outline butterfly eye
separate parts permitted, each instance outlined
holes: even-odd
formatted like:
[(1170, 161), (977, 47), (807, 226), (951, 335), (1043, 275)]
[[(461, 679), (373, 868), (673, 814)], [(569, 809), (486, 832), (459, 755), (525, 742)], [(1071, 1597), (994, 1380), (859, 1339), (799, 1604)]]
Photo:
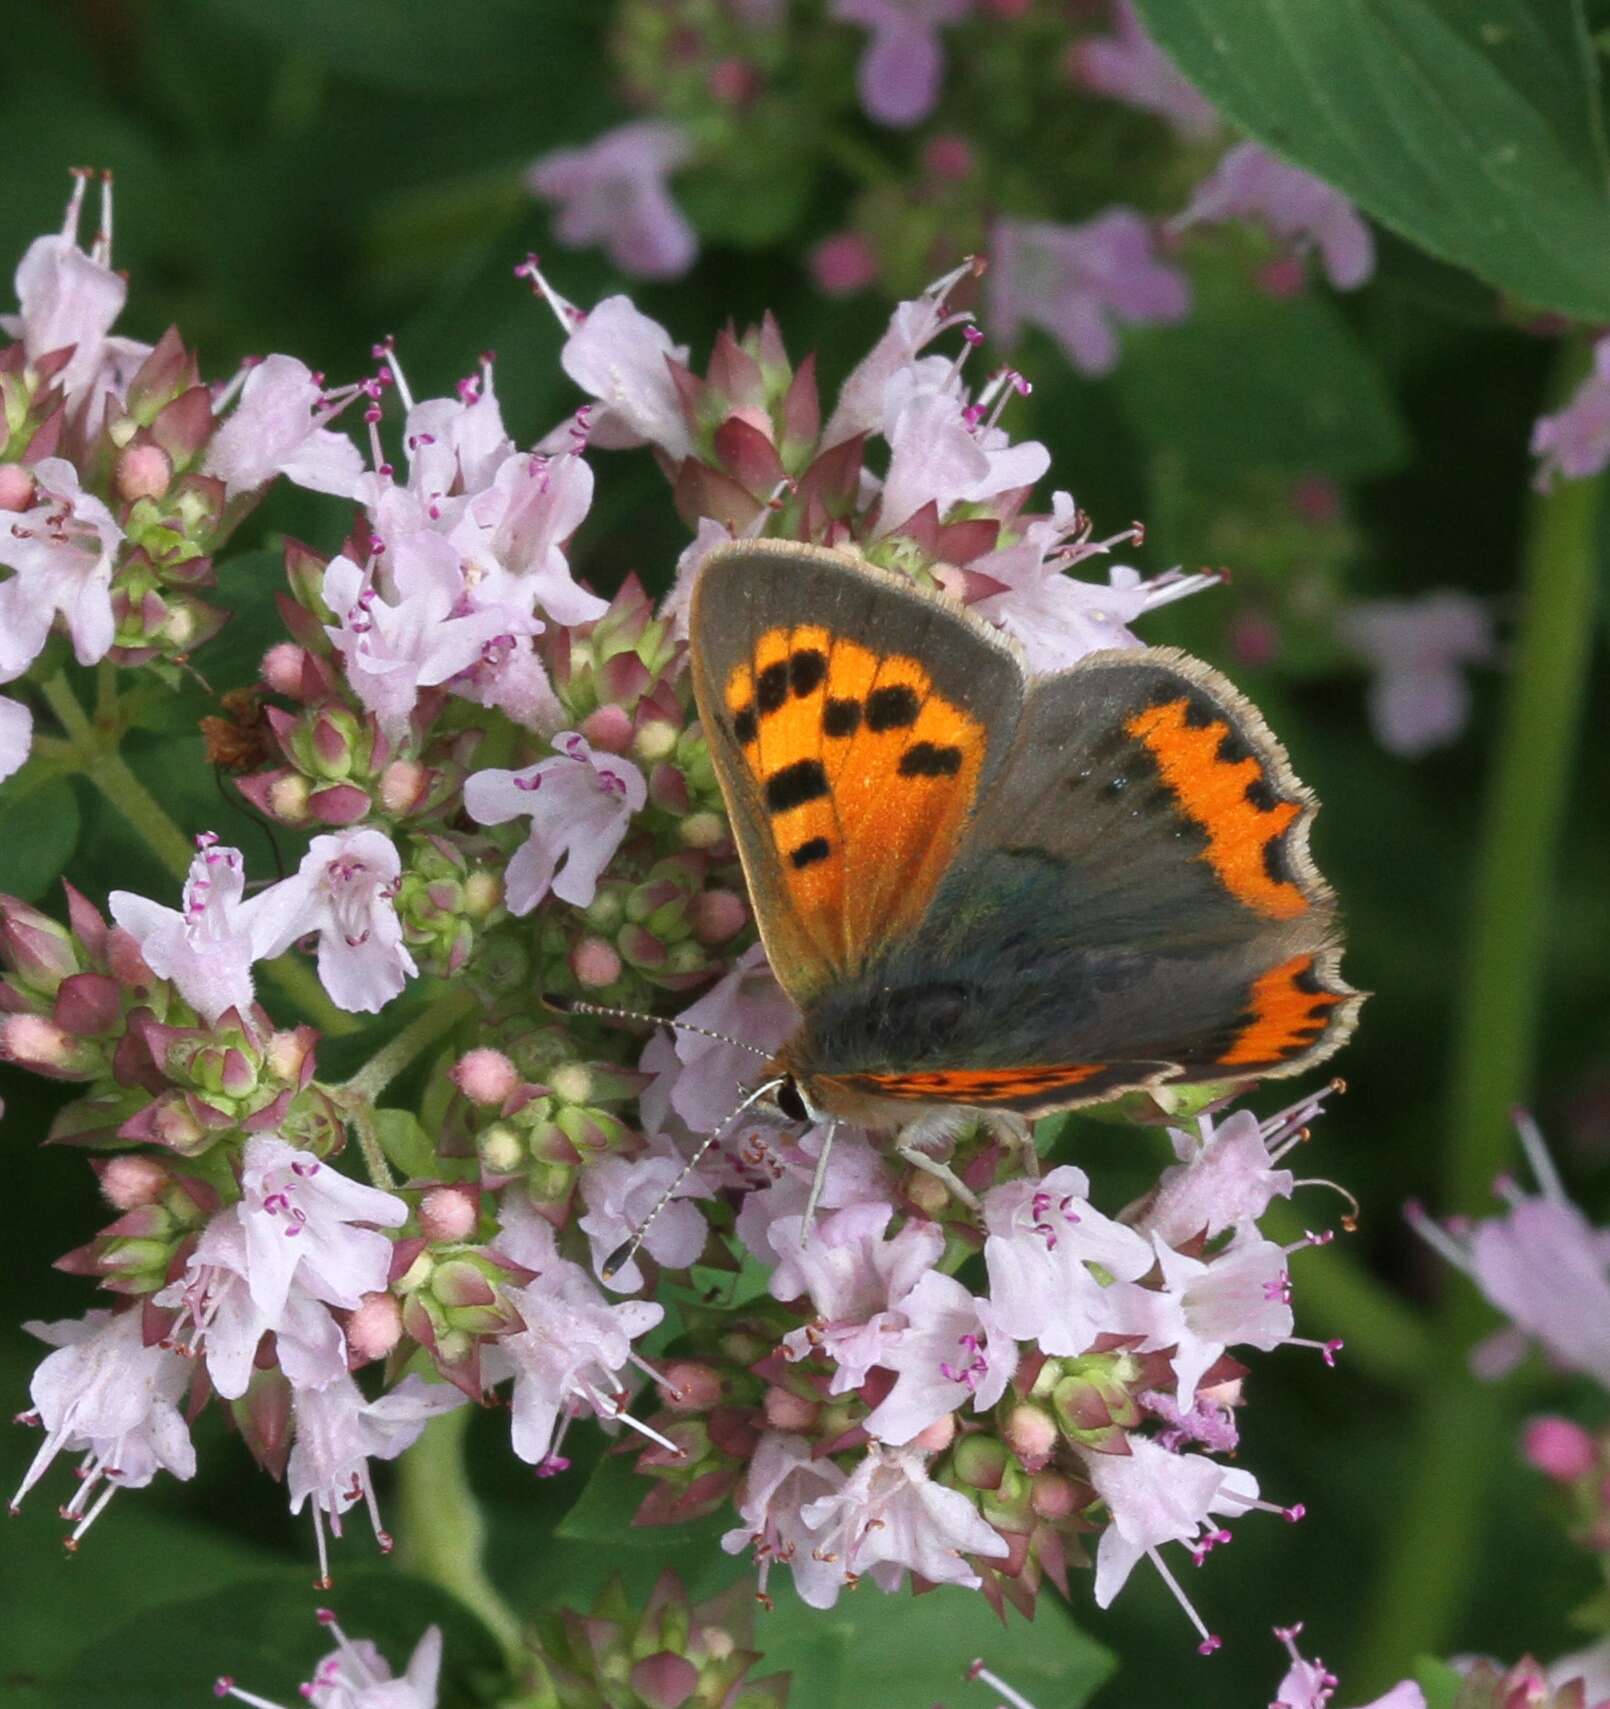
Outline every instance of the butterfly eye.
[(793, 1121), (804, 1121), (808, 1119), (808, 1110), (797, 1084), (791, 1077), (783, 1080), (776, 1093), (776, 1105), (784, 1116)]

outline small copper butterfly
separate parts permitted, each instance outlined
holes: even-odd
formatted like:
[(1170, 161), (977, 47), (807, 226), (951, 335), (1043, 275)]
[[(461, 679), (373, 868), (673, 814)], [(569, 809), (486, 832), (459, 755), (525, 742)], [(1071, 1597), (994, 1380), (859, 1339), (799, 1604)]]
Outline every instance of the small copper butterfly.
[(1006, 639), (955, 601), (841, 551), (778, 540), (718, 547), (701, 570), (689, 617), (695, 693), (770, 963), (804, 1019), (770, 1065), (783, 1113), (907, 1132), (926, 1110), (955, 1106), (1021, 1122), (1141, 1088), (1291, 1075), (1320, 1063), (1345, 1041), (1363, 997), (1341, 980), (1335, 899), (1307, 852), (1315, 803), (1257, 710), (1218, 672), (1173, 648), (1101, 651), (1054, 675), (1029, 678)]

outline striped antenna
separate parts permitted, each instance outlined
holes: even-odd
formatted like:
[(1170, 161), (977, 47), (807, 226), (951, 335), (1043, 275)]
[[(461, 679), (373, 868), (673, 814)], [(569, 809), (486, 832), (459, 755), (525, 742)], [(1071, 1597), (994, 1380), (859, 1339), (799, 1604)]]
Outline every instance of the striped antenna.
[(588, 1014), (601, 1017), (628, 1020), (694, 1034), (744, 1050), (769, 1061), (774, 1053), (749, 1042), (674, 1018), (598, 1004), (562, 995), (544, 993), (540, 1000), (547, 1009), (562, 1014)]
[(608, 1259), (600, 1273), (603, 1280), (610, 1281), (633, 1260), (654, 1221), (680, 1190), (710, 1148), (746, 1111), (763, 1098), (774, 1093), (785, 1084), (785, 1077), (775, 1077), (747, 1093), (734, 1110), (701, 1141), (676, 1177), (660, 1196), (641, 1225)]

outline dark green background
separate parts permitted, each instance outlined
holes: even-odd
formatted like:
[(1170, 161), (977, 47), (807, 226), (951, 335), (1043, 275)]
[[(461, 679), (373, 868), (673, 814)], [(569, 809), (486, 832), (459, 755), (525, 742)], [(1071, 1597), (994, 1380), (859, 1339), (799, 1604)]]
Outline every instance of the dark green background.
[[(374, 339), (392, 332), (417, 394), (442, 389), (494, 347), (505, 419), (520, 437), (544, 431), (577, 401), (556, 365), (557, 329), (509, 273), (527, 249), (539, 249), (564, 292), (584, 304), (618, 285), (596, 256), (560, 252), (518, 182), (529, 158), (617, 121), (598, 6), (305, 0), (86, 1), (14, 8), (0, 156), (1, 257), (57, 223), (73, 163), (118, 171), (116, 261), (134, 281), (123, 331), (150, 339), (175, 320), (214, 376), (246, 354), (287, 349), (338, 380), (367, 371)], [(1056, 481), (1112, 527), (1150, 515), (1156, 568), (1195, 554), (1168, 519), (1206, 513), (1250, 473), (1341, 477), (1360, 539), (1347, 582), (1360, 597), (1463, 586), (1513, 619), (1533, 423), (1556, 345), (1501, 320), (1484, 285), (1386, 235), (1378, 279), (1357, 297), (1283, 305), (1211, 287), (1192, 326), (1132, 342), (1114, 381), (1080, 381), (1045, 344), (1020, 353), (1037, 386), (1012, 420), (1052, 446)], [(1314, 845), (1350, 919), (1350, 977), (1376, 994), (1340, 1067), (1349, 1082), (1304, 1161), (1354, 1188), (1366, 1212), (1348, 1253), (1401, 1301), (1422, 1311), (1449, 1283), (1402, 1227), (1402, 1201), (1441, 1196), (1451, 1018), (1461, 985), (1480, 808), (1501, 698), (1496, 673), (1477, 673), (1474, 725), (1455, 747), (1413, 765), (1380, 752), (1364, 723), (1362, 677), (1322, 650), (1301, 673), (1239, 670), (1325, 803)], [(311, 1538), (213, 1414), (200, 1423), (198, 1479), (119, 1497), (76, 1559), (59, 1552), (63, 1466), (5, 1531), (0, 1567), (0, 1701), (33, 1709), (205, 1702), (216, 1671), (284, 1696), (321, 1646), (310, 1619)], [(1281, 1667), (1267, 1628), (1302, 1617), (1353, 1702), (1386, 1681), (1346, 1674), (1420, 1462), (1409, 1430), (1417, 1376), (1323, 1307), (1304, 1326), (1360, 1341), (1334, 1373), (1299, 1351), (1254, 1357), (1242, 1453), (1273, 1499), (1308, 1503), (1303, 1527), (1250, 1518), (1189, 1586), (1226, 1648), (1204, 1663), (1162, 1588), (1144, 1568), (1107, 1616), (1076, 1582), (1073, 1619), (1120, 1660), (1100, 1703), (1267, 1703)], [(1610, 701), (1601, 647), (1594, 669), (1548, 925), (1547, 996), (1531, 1099), (1583, 1201), (1602, 1204), (1610, 1134), (1606, 722)], [(886, 1603), (868, 1586), (825, 1620), (781, 1610), (759, 1635), (799, 1670), (798, 1705), (892, 1701), (890, 1687), (982, 1703), (953, 1672), (980, 1648), (1048, 1709), (1079, 1701), (1098, 1663), (1049, 1594), (1031, 1638), (962, 1624), (967, 1598)], [(1604, 1397), (1533, 1370), (1502, 1390), (1506, 1419), (1480, 1461), (1481, 1542), (1443, 1643), (1510, 1656), (1581, 1643), (1566, 1616), (1594, 1587), (1592, 1564), (1566, 1547), (1548, 1492), (1510, 1451), (1524, 1409), (1550, 1403), (1599, 1420)], [(475, 1429), (476, 1478), (491, 1511), (494, 1572), (513, 1599), (568, 1595), (617, 1566), (643, 1588), (666, 1560), (704, 1590), (734, 1573), (712, 1533), (628, 1535), (608, 1494), (554, 1535), (582, 1477), (537, 1485), (509, 1453), (495, 1412)], [(48, 1264), (105, 1220), (81, 1157), (36, 1146), (57, 1090), (7, 1073), (5, 1267), (11, 1327), (0, 1328), (0, 1402), (20, 1411), (36, 1349), (15, 1320), (78, 1314), (89, 1291)], [(811, 292), (800, 260), (809, 242), (842, 224), (846, 183), (820, 174), (786, 245), (707, 249), (689, 280), (635, 295), (701, 358), (721, 320), (777, 311), (793, 353), (817, 348), (831, 384), (882, 325), (886, 303), (825, 304)], [(0, 885), (34, 894), (76, 841), (68, 873), (94, 896), (117, 884), (168, 895), (160, 868), (91, 793), (62, 784), (4, 825)], [(661, 586), (685, 537), (647, 455), (598, 454), (599, 501), (577, 544), (577, 567), (606, 589), (628, 568)], [(365, 1525), (355, 1518), (337, 1557), (336, 1605), (352, 1628), (382, 1635), (396, 1663), (440, 1599), (374, 1575)], [(259, 847), (215, 790), (192, 736), (141, 737), (130, 755), (184, 822)], [(1108, 1209), (1126, 1202), (1158, 1164), (1128, 1136), (1082, 1123), (1078, 1142)], [(343, 531), (338, 505), (282, 491), (249, 524), (244, 549), (291, 530), (329, 548)], [(1181, 641), (1224, 663), (1224, 596), (1210, 595), (1147, 622), (1147, 639)], [(450, 1636), (449, 1705), (472, 1701), (488, 1652), (463, 1620)], [(221, 603), (262, 615), (274, 565), (262, 556), (223, 568)], [(266, 633), (259, 616), (215, 644), (213, 674), (241, 681)], [(19, 1429), (0, 1439), (12, 1485), (38, 1438)], [(1308, 1280), (1330, 1262), (1322, 1252), (1297, 1261), (1299, 1319)], [(1468, 1381), (1439, 1358), (1438, 1383)]]

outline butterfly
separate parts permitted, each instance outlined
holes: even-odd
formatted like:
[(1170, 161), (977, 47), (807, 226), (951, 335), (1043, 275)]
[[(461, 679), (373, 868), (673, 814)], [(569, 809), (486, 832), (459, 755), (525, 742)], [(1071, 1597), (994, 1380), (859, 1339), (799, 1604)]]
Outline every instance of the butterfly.
[(1007, 638), (952, 599), (839, 550), (776, 540), (720, 546), (701, 567), (689, 614), (696, 700), (771, 967), (803, 1018), (770, 1063), (769, 1099), (785, 1114), (909, 1134), (958, 1109), (1017, 1124), (1135, 1090), (1296, 1074), (1326, 1059), (1348, 1036), (1363, 996), (1340, 979), (1337, 908), (1306, 847), (1316, 804), (1257, 710), (1218, 672), (1174, 648), (1101, 651), (1056, 674), (1029, 678)]

